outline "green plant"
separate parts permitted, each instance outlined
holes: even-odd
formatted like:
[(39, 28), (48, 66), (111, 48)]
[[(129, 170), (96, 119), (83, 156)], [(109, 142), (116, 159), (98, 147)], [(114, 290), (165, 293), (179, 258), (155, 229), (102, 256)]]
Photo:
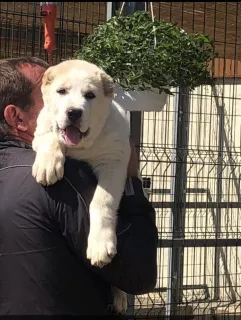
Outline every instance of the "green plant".
[[(198, 33), (188, 35), (183, 30), (172, 24), (161, 21), (153, 21), (147, 12), (141, 11), (137, 11), (133, 15), (123, 16), (119, 13), (104, 24), (95, 27), (93, 34), (89, 35), (84, 39), (82, 47), (76, 53), (75, 58), (89, 61), (96, 64), (108, 73), (120, 86), (126, 90), (151, 90), (156, 87), (160, 92), (164, 91), (170, 93), (166, 87), (174, 87), (183, 86), (192, 89), (201, 84), (210, 83), (211, 80), (208, 68), (209, 62), (213, 60), (215, 56), (212, 42), (209, 37)], [(154, 41), (154, 31), (155, 27), (156, 47)]]

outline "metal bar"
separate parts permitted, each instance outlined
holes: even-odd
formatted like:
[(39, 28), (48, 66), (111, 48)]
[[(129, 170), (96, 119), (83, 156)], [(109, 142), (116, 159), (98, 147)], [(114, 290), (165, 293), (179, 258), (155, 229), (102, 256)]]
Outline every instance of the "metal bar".
[(140, 155), (141, 136), (141, 130), (142, 116), (141, 112), (137, 111), (134, 111), (130, 112), (130, 120), (131, 134), (131, 138), (134, 143), (136, 147), (136, 148), (138, 163), (139, 165)]
[(32, 56), (35, 56), (35, 43), (36, 39), (35, 41), (36, 31), (36, 16), (37, 18), (36, 13), (36, 2), (34, 2), (33, 18), (32, 25), (32, 31), (33, 29), (32, 36), (32, 47), (31, 45)]
[[(176, 162), (176, 153), (177, 135), (178, 119), (179, 97), (179, 88), (176, 88), (176, 93), (174, 105), (174, 113), (173, 134), (173, 139), (172, 137), (173, 143), (173, 147), (171, 150), (171, 175), (172, 179), (170, 185), (170, 199), (172, 203), (174, 200), (175, 194), (174, 196), (175, 190), (175, 184)], [(166, 308), (166, 316), (170, 317), (171, 313), (171, 298), (172, 290), (171, 292), (172, 286), (172, 258), (173, 248), (169, 248), (168, 253), (168, 263), (167, 261), (168, 267), (167, 283)], [(173, 212), (174, 211), (170, 210), (169, 225), (169, 233), (173, 235)]]
[[(208, 191), (207, 189), (203, 188), (187, 188), (186, 191), (187, 195), (189, 193), (207, 193)], [(154, 194), (170, 194), (171, 190), (167, 188), (165, 189), (151, 189), (151, 193)]]
[[(135, 145), (138, 159), (138, 164), (139, 162), (140, 158), (140, 154), (141, 134), (142, 114), (142, 113), (138, 111), (132, 111), (134, 112), (130, 112), (130, 120), (131, 134), (131, 138)], [(126, 14), (130, 15), (139, 10), (145, 10), (145, 2), (126, 2)]]
[[(185, 209), (202, 209), (200, 208), (206, 209), (210, 209), (214, 208), (214, 209), (218, 207), (224, 209), (238, 208), (239, 210), (241, 207), (241, 202), (218, 202), (220, 203), (214, 202), (185, 202)], [(173, 208), (175, 204), (174, 202), (157, 202), (153, 201), (152, 204), (154, 208)], [(181, 205), (177, 205), (179, 206), (176, 206), (176, 210), (182, 210), (182, 206)]]
[[(140, 155), (141, 123), (141, 112), (131, 112), (130, 117), (131, 140), (135, 143), (137, 152), (138, 162), (139, 164)], [(145, 10), (145, 2), (126, 2), (126, 14), (132, 15), (135, 11), (140, 10)], [(128, 298), (129, 306), (127, 314), (129, 315), (133, 315), (134, 313), (135, 300), (134, 295), (132, 295), (128, 294)], [(112, 2), (112, 9), (111, 7), (112, 16), (114, 16), (116, 12), (120, 7), (120, 2)], [(106, 13), (109, 14), (109, 11)], [(124, 10), (123, 13), (125, 12)]]
[(112, 16), (115, 16), (116, 12), (120, 7), (120, 2), (112, 2)]
[[(135, 145), (137, 154), (138, 162), (139, 164), (140, 156), (141, 134), (142, 114), (142, 113), (138, 111), (132, 111), (134, 112), (130, 112), (130, 118), (131, 134), (131, 138)], [(145, 2), (127, 2), (127, 13), (129, 14), (133, 14), (135, 11), (140, 10), (145, 10)]]
[(236, 238), (224, 239), (218, 238), (220, 239), (179, 239), (181, 238), (175, 239), (159, 239), (158, 242), (158, 247), (161, 248), (169, 248), (173, 247), (174, 248), (178, 248), (203, 247), (213, 247), (211, 248), (218, 247), (240, 247), (241, 245), (241, 238), (237, 238), (241, 237), (241, 234), (240, 234), (236, 236), (238, 237)]
[[(176, 155), (176, 167), (175, 180), (174, 201), (172, 209), (173, 215), (173, 238), (185, 238), (185, 212), (187, 176), (188, 131), (189, 127), (189, 108), (190, 110), (189, 92), (189, 88), (179, 88), (178, 115), (177, 132)], [(172, 316), (178, 314), (177, 305), (182, 302), (183, 271), (184, 255), (184, 247), (174, 247), (172, 254), (172, 273), (171, 296), (171, 308), (170, 312)]]
[[(141, 134), (142, 112), (130, 112), (130, 136), (136, 147), (137, 156), (138, 162), (138, 167), (140, 163), (140, 154)], [(145, 2), (126, 2), (126, 14), (132, 15), (135, 11), (140, 10), (145, 10)], [(134, 296), (129, 295), (129, 299), (132, 303), (133, 308), (132, 306), (131, 314), (134, 314), (135, 310), (134, 306), (135, 304), (135, 300)]]
[[(208, 288), (207, 285), (183, 285), (183, 289), (185, 290), (194, 289), (204, 289)], [(167, 291), (167, 287), (163, 287), (161, 288), (156, 288), (152, 291), (155, 292), (163, 292)]]
[[(223, 137), (224, 125), (224, 108), (223, 106), (219, 106), (218, 110), (219, 124), (219, 133), (218, 150), (218, 154), (217, 177), (217, 194), (216, 201), (217, 203), (221, 202), (222, 198), (222, 170), (223, 164), (222, 166), (223, 158), (223, 147), (224, 141)], [(220, 293), (220, 275), (219, 277), (220, 269), (220, 248), (216, 246), (215, 251), (215, 267), (214, 276), (215, 274), (214, 283), (214, 299), (219, 299)], [(221, 209), (218, 205), (216, 208), (216, 216), (214, 222), (215, 228), (216, 238), (220, 238), (221, 226)]]

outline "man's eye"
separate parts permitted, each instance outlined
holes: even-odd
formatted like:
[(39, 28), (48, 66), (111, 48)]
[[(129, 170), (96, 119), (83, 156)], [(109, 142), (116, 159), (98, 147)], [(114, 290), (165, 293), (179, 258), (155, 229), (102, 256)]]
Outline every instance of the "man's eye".
[(87, 92), (84, 96), (85, 98), (90, 100), (95, 98), (95, 94), (94, 93), (90, 91), (91, 92)]
[(61, 95), (65, 95), (67, 93), (66, 89), (61, 89), (57, 90), (57, 94), (58, 93)]

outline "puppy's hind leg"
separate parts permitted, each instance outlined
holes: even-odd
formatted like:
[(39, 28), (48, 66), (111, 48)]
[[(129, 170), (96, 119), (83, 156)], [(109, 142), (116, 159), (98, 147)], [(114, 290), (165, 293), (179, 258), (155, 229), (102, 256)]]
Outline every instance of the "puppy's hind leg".
[(113, 286), (112, 287), (113, 303), (114, 311), (118, 313), (124, 313), (127, 311), (128, 307), (127, 294), (118, 288), (117, 288)]

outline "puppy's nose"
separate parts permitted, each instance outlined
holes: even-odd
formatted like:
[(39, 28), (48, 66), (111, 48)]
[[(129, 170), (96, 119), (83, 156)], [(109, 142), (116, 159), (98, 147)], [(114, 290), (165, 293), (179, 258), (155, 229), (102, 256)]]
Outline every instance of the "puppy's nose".
[(80, 109), (72, 108), (67, 111), (68, 119), (72, 122), (76, 121), (81, 118), (82, 114), (82, 110)]

